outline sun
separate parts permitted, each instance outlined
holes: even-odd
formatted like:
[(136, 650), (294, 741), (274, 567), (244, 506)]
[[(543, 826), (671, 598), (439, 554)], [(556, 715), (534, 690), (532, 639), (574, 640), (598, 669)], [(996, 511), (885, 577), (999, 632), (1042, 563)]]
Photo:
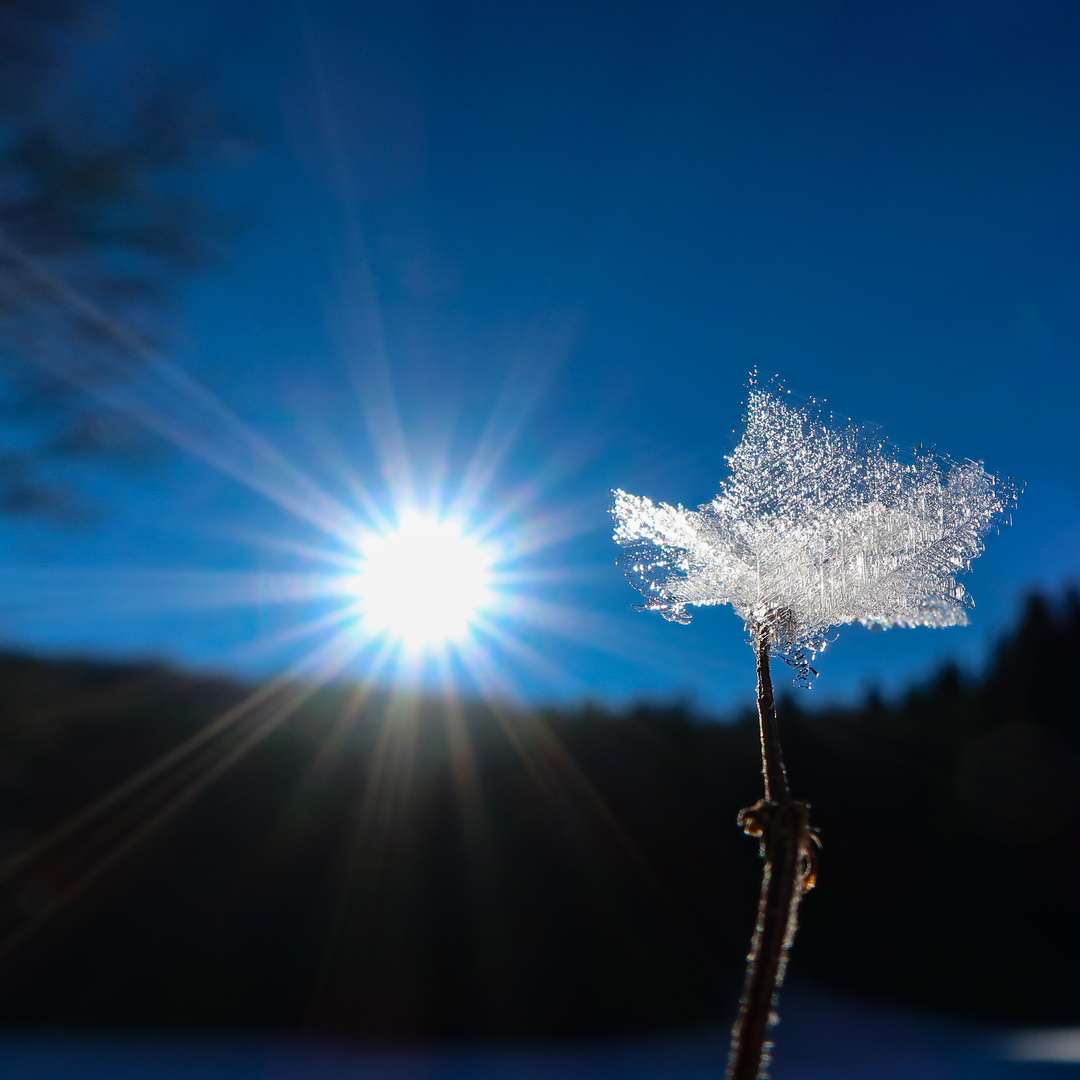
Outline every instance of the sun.
[(392, 528), (365, 536), (359, 544), (359, 565), (352, 583), (361, 629), (369, 636), (390, 638), (410, 653), (462, 643), (497, 599), (492, 581), (497, 552), (453, 520), (411, 513), (403, 515)]

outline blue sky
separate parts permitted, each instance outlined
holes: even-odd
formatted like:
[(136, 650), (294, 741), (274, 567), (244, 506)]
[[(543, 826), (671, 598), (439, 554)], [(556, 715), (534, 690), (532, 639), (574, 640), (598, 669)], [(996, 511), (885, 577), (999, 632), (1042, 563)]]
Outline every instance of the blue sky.
[[(186, 290), (166, 359), (193, 380), (155, 400), (200, 436), (142, 471), (115, 469), (83, 478), (103, 513), (80, 530), (6, 521), (0, 528), (0, 633), (9, 645), (110, 655), (147, 655), (261, 675), (283, 669), (320, 639), (277, 640), (326, 607), (307, 602), (224, 604), (230, 583), (318, 569), (295, 545), (327, 545), (316, 524), (296, 517), (297, 470), (346, 507), (362, 491), (383, 503), (400, 497), (402, 476), (384, 469), (394, 430), (419, 495), (444, 501), (472, 484), (469, 462), (489, 467), (486, 485), (467, 491), (476, 520), (503, 513), (505, 535), (537, 541), (517, 562), (516, 599), (501, 628), (515, 643), (492, 653), (505, 683), (530, 700), (691, 696), (710, 708), (750, 699), (754, 669), (739, 620), (727, 609), (705, 609), (688, 629), (630, 609), (637, 598), (615, 567), (607, 511), (613, 486), (692, 506), (713, 496), (737, 437), (748, 370), (756, 368), (907, 445), (924, 442), (1027, 482), (1011, 528), (994, 537), (965, 582), (977, 603), (969, 629), (874, 632), (845, 627), (821, 661), (811, 701), (856, 694), (869, 684), (896, 687), (948, 657), (977, 666), (1033, 587), (1056, 589), (1080, 576), (1080, 454), (1076, 438), (1080, 377), (1080, 10), (1068, 2), (740, 3), (220, 3), (207, 5), (106, 4), (92, 59), (105, 69), (148, 58), (205, 64), (226, 100), (259, 132), (260, 152), (220, 185), (254, 222), (229, 265)], [(253, 449), (253, 432), (281, 455)]]

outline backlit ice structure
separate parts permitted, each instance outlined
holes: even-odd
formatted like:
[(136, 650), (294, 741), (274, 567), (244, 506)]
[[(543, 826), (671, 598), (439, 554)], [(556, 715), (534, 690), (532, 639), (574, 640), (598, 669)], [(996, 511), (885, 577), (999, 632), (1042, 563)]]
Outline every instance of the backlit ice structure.
[(830, 628), (855, 620), (871, 627), (965, 625), (972, 602), (955, 576), (983, 551), (982, 536), (1001, 520), (1015, 497), (1016, 485), (987, 473), (979, 461), (952, 461), (924, 450), (905, 456), (859, 429), (824, 418), (816, 404), (796, 405), (781, 385), (750, 386), (745, 433), (728, 461), (731, 471), (715, 499), (694, 511), (616, 490), (614, 539), (628, 551), (621, 564), (647, 600), (643, 607), (678, 623), (689, 623), (688, 605), (732, 604), (755, 637), (765, 630), (773, 652), (787, 659), (805, 679), (810, 670), (805, 657), (824, 649)]

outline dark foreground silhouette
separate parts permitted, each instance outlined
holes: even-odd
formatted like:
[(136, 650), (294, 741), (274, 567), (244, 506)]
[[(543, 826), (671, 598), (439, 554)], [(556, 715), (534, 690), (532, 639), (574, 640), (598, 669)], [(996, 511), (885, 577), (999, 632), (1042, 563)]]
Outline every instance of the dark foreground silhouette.
[[(11, 1028), (164, 1029), (283, 1032), (401, 1040), (592, 1036), (730, 1023), (758, 892), (758, 851), (735, 826), (736, 812), (759, 796), (757, 735), (750, 714), (721, 723), (678, 708), (522, 712), (333, 688), (308, 695), (286, 685), (133, 788), (115, 788), (243, 701), (251, 688), (152, 666), (43, 661), (11, 656), (0, 659), (0, 936), (0, 1022)], [(824, 834), (819, 887), (805, 902), (795, 960), (798, 978), (865, 996), (1013, 1022), (1080, 1021), (1080, 925), (1080, 728), (1072, 673), (1080, 647), (1080, 601), (1071, 595), (1056, 607), (1032, 600), (1015, 635), (1000, 648), (983, 681), (967, 684), (949, 669), (893, 706), (871, 698), (862, 709), (805, 715), (789, 699), (780, 710), (788, 763)], [(89, 817), (71, 817), (111, 790), (117, 797)]]

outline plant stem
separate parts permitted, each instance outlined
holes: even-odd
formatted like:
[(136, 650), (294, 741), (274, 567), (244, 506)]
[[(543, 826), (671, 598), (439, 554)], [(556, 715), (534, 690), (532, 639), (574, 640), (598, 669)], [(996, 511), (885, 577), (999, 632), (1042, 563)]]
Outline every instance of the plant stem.
[(757, 699), (764, 785), (764, 800), (782, 804), (791, 801), (790, 791), (785, 767), (783, 762), (770, 668), (769, 638), (767, 629), (763, 627), (757, 631), (755, 644), (757, 665)]
[(739, 813), (739, 823), (747, 834), (760, 838), (763, 861), (762, 887), (738, 1018), (734, 1026), (726, 1080), (755, 1080), (767, 1076), (771, 1045), (767, 1037), (769, 1030), (778, 1020), (776, 1010), (778, 995), (797, 925), (797, 910), (802, 894), (814, 886), (813, 849), (817, 837), (810, 825), (809, 805), (792, 799), (782, 756), (770, 671), (768, 628), (763, 626), (756, 629), (759, 721), (765, 798)]

